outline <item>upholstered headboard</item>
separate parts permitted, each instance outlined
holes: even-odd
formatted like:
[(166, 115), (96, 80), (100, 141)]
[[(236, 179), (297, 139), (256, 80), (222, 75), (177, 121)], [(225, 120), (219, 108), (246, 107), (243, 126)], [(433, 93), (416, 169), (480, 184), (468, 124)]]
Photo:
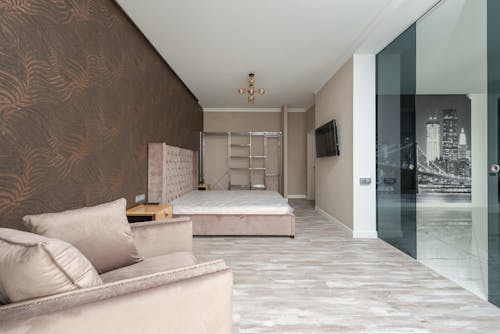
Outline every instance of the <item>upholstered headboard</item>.
[(148, 202), (168, 203), (181, 196), (197, 188), (198, 176), (198, 153), (190, 150), (172, 146), (162, 143), (150, 143), (148, 146)]

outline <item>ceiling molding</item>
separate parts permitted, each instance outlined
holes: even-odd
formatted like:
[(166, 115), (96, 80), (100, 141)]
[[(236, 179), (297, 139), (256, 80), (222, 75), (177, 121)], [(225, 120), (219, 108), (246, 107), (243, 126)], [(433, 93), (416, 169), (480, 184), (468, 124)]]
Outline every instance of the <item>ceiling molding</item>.
[(252, 112), (250, 113), (263, 112), (271, 113), (277, 112), (281, 112), (281, 108), (203, 108), (203, 112)]
[(288, 107), (287, 112), (296, 113), (305, 112), (308, 110), (305, 108), (289, 108)]
[(309, 109), (314, 108), (315, 108), (315, 100), (314, 103), (313, 103), (309, 106), (306, 108), (305, 107), (306, 113)]

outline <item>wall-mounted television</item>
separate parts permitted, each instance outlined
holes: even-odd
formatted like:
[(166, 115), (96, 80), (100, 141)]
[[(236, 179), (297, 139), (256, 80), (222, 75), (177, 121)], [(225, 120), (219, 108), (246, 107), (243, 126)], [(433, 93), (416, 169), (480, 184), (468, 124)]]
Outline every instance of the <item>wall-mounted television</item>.
[(333, 120), (320, 127), (315, 130), (316, 152), (316, 157), (337, 156), (340, 154), (337, 131), (336, 122), (337, 121)]

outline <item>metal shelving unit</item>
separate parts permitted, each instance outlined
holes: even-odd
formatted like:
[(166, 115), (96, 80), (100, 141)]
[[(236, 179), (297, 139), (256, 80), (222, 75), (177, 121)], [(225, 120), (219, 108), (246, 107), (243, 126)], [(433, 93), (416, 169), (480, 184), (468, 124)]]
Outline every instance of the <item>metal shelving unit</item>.
[[(282, 132), (200, 132), (200, 150), (201, 154), (200, 165), (200, 183), (204, 183), (204, 174), (206, 159), (205, 155), (206, 147), (206, 138), (210, 136), (227, 136), (227, 169), (228, 181), (227, 190), (239, 190), (243, 189), (250, 190), (264, 190), (268, 188), (267, 183), (267, 178), (276, 178), (276, 182), (279, 192), (282, 192), (281, 178), (282, 160)], [(268, 140), (272, 138), (278, 140), (277, 155), (277, 170), (271, 172), (268, 153)], [(247, 184), (235, 184), (234, 179), (238, 171), (241, 180), (241, 173), (244, 172), (248, 173)], [(253, 178), (257, 173), (261, 174), (262, 183), (254, 183)], [(248, 167), (237, 166), (234, 162), (248, 160)], [(234, 138), (247, 138), (243, 144)], [(258, 155), (256, 152), (256, 145), (264, 145), (260, 149)], [(262, 138), (261, 143), (257, 144), (257, 138)]]

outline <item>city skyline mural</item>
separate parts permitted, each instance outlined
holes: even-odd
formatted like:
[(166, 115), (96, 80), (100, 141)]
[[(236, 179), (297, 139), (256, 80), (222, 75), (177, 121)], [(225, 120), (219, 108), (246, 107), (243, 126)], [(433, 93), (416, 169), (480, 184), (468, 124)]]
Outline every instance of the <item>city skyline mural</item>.
[(465, 95), (416, 95), (416, 125), (418, 202), (470, 202), (471, 196), (471, 114), (470, 99)]

